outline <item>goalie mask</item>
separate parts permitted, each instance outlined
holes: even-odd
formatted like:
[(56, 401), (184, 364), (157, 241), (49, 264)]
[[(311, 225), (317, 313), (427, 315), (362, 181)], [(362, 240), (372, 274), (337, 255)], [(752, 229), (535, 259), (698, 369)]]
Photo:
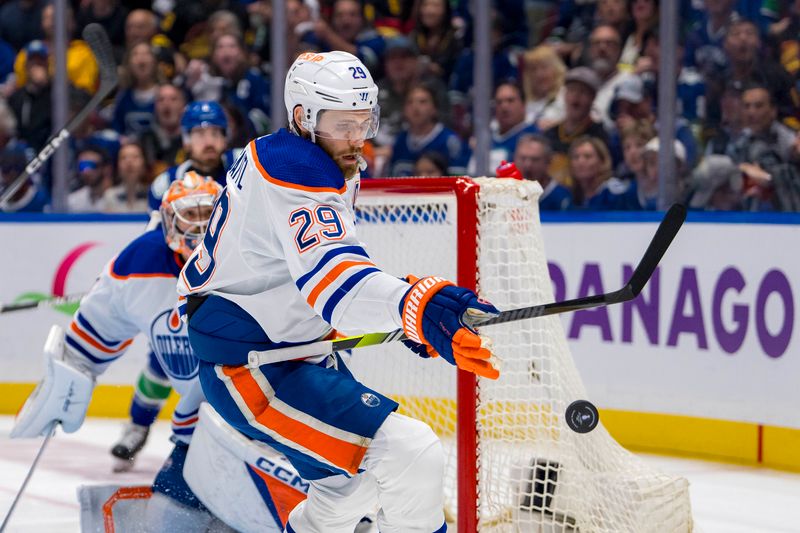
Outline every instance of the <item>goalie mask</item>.
[[(377, 101), (378, 90), (369, 71), (359, 59), (346, 52), (336, 51), (324, 53), (301, 53), (290, 68), (286, 78), (284, 97), (291, 130), (299, 135), (294, 117), (294, 109), (299, 105), (303, 110), (303, 118), (299, 125), (310, 132), (312, 143), (317, 137), (337, 140), (360, 141), (375, 137), (379, 124), (380, 108)], [(331, 112), (322, 125), (320, 117), (325, 112)]]
[(172, 183), (164, 195), (160, 209), (162, 220), (162, 227), (166, 241), (170, 248), (184, 257), (188, 257), (203, 238), (211, 215), (214, 203), (222, 188), (213, 178), (201, 176), (194, 171), (189, 171), (180, 179)]

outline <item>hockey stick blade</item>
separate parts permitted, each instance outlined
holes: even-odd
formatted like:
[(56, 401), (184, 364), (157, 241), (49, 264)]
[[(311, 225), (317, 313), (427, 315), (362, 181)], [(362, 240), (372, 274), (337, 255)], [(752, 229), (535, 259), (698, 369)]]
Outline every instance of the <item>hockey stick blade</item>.
[[(615, 292), (505, 311), (488, 320), (472, 322), (474, 326), (485, 326), (609, 305), (620, 303), (631, 300), (639, 294), (652, 275), (686, 219), (686, 207), (680, 204), (674, 204), (666, 213), (646, 251), (626, 285)], [(353, 336), (332, 340), (325, 340), (296, 346), (264, 351), (249, 351), (247, 367), (256, 368), (261, 365), (325, 355), (337, 352), (408, 339), (401, 329), (387, 333), (375, 333)]]
[(642, 258), (625, 286), (618, 290), (613, 292), (558, 302), (505, 311), (500, 313), (497, 317), (473, 324), (483, 326), (563, 313), (620, 303), (631, 300), (638, 296), (652, 275), (686, 219), (686, 207), (680, 204), (673, 204), (665, 215)]
[(83, 38), (91, 48), (96, 60), (98, 64), (100, 79), (100, 87), (98, 91), (107, 93), (117, 85), (117, 67), (113, 55), (113, 50), (108, 36), (103, 27), (97, 23), (92, 23), (87, 25), (82, 33)]
[(117, 72), (109, 39), (103, 27), (96, 23), (90, 23), (84, 30), (82, 36), (89, 45), (98, 63), (100, 82), (98, 89), (86, 106), (80, 111), (61, 129), (51, 136), (40, 151), (27, 165), (22, 173), (0, 193), (0, 207), (5, 206), (9, 200), (30, 177), (39, 170), (42, 166), (114, 89), (117, 84)]

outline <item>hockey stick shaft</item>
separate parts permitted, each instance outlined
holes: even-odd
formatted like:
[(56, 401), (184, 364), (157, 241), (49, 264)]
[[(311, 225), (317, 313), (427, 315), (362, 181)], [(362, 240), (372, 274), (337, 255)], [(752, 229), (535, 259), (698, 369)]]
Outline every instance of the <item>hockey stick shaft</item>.
[(0, 206), (5, 205), (9, 200), (30, 177), (39, 170), (42, 166), (100, 104), (117, 85), (117, 73), (110, 42), (104, 29), (99, 24), (93, 23), (86, 26), (83, 33), (83, 38), (89, 45), (97, 61), (100, 75), (100, 85), (97, 91), (85, 107), (74, 116), (64, 127), (49, 138), (45, 145), (40, 151), (27, 165), (24, 170), (0, 195)]
[(35, 301), (30, 301), (0, 305), (0, 314), (17, 311), (36, 309), (42, 307), (50, 307), (67, 304), (78, 303), (85, 294), (84, 292), (79, 294), (67, 295), (60, 297), (53, 297)]
[(0, 527), (0, 533), (2, 533), (6, 529), (14, 510), (26, 487), (44, 451), (52, 436), (54, 435), (57, 422), (52, 422), (48, 430), (47, 434), (38, 451), (31, 466), (28, 471), (19, 490), (16, 495)]
[[(474, 326), (486, 326), (616, 304), (631, 300), (639, 294), (656, 269), (660, 261), (680, 229), (686, 217), (686, 207), (676, 203), (667, 212), (659, 226), (646, 251), (626, 285), (614, 292), (504, 311), (491, 319), (470, 324)], [(261, 365), (296, 359), (319, 356), (336, 352), (408, 339), (401, 329), (387, 333), (374, 333), (316, 342), (297, 346), (264, 351), (250, 351), (248, 357), (248, 367), (255, 368)]]

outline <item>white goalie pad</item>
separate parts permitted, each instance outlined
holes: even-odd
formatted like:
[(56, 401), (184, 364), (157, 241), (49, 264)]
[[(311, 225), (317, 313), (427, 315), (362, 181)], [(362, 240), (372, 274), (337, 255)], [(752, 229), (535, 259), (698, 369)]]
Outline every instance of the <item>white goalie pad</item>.
[(65, 356), (65, 332), (59, 325), (52, 325), (44, 347), (44, 353), (46, 374), (28, 398), (16, 418), (10, 436), (14, 438), (31, 438), (46, 435), (54, 420), (60, 423), (66, 433), (75, 432), (83, 423), (94, 386), (94, 378), (69, 364)]
[(150, 486), (87, 485), (79, 487), (77, 492), (81, 510), (80, 521), (80, 533), (113, 533), (117, 532), (132, 533), (235, 533), (235, 531), (207, 512), (187, 507), (160, 493), (153, 493)]
[(185, 480), (204, 505), (226, 524), (243, 533), (281, 533), (290, 511), (305, 498), (309, 487), (287, 460), (271, 448), (259, 442), (250, 440), (226, 423), (207, 402), (200, 406), (199, 418), (186, 459), (183, 472)]

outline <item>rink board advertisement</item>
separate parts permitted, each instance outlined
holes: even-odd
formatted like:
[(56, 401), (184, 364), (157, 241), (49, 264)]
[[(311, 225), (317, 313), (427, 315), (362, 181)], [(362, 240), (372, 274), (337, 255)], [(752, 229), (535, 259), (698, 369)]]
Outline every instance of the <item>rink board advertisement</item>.
[[(591, 401), (604, 409), (669, 414), (800, 428), (800, 386), (800, 343), (796, 326), (800, 280), (796, 249), (800, 249), (800, 217), (757, 218), (726, 215), (718, 223), (707, 217), (690, 217), (640, 298), (630, 303), (563, 315), (562, 325)], [(57, 218), (0, 217), (0, 240), (5, 260), (0, 263), (0, 301), (7, 304), (25, 296), (67, 295), (85, 292), (106, 263), (145, 227), (144, 216), (61, 216)], [(634, 222), (622, 222), (622, 217), (582, 214), (561, 216), (544, 215), (543, 228), (546, 250), (557, 300), (616, 290), (622, 286), (645, 249), (657, 226), (658, 213), (637, 217)], [(0, 314), (0, 356), (3, 362), (0, 383), (35, 383), (42, 376), (42, 345), (52, 322), (67, 326), (71, 315), (51, 308)], [(126, 356), (101, 377), (101, 383), (131, 385), (141, 367), (146, 346), (140, 337)]]

